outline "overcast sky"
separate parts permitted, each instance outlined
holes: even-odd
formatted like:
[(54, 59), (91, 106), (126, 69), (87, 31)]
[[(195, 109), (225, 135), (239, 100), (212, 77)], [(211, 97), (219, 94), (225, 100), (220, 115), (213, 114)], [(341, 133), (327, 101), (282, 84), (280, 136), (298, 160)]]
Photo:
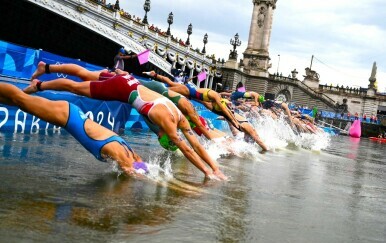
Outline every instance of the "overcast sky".
[[(311, 56), (315, 56), (312, 68), (320, 74), (320, 83), (358, 87), (368, 87), (373, 62), (377, 62), (377, 75), (378, 91), (386, 92), (386, 22), (384, 18), (386, 13), (386, 0), (277, 0), (277, 6), (273, 18), (273, 25), (269, 51), (273, 67), (268, 72), (273, 73), (278, 70), (286, 76), (295, 68), (299, 71), (299, 80), (304, 75), (306, 67), (310, 66)], [(223, 58), (227, 60), (231, 46), (228, 42), (237, 32), (243, 44), (237, 48), (240, 59), (248, 43), (249, 30), (253, 7), (252, 0), (151, 0), (151, 9), (148, 15), (148, 21), (163, 30), (167, 30), (167, 16), (172, 11), (174, 15), (174, 22), (170, 29), (173, 35), (186, 41), (187, 37), (186, 29), (191, 22), (193, 26), (193, 33), (190, 38), (193, 48), (203, 48), (202, 38), (206, 32), (209, 36), (206, 48), (208, 54), (215, 54), (216, 58)], [(144, 14), (143, 5), (145, 0), (121, 0), (120, 5), (125, 11), (133, 15), (143, 18)], [(110, 0), (113, 4), (116, 0)]]

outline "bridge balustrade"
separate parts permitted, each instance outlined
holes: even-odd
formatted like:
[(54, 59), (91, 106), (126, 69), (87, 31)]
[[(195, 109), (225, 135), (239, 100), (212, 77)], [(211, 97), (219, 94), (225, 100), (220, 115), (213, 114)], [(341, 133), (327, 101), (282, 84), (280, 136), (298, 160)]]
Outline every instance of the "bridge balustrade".
[(353, 88), (351, 87), (347, 88), (335, 86), (321, 85), (319, 85), (319, 90), (321, 90), (321, 92), (327, 92), (344, 93), (349, 94), (364, 95), (366, 94), (368, 89), (364, 88)]
[[(143, 36), (147, 36), (148, 40), (158, 44), (161, 48), (166, 49), (168, 46), (170, 51), (174, 51), (178, 54), (192, 58), (195, 62), (199, 63), (203, 66), (212, 66), (212, 60), (209, 58), (193, 49), (192, 50), (174, 41), (170, 41), (168, 37), (161, 34), (152, 32), (148, 30), (148, 26), (134, 19), (124, 15), (120, 15), (119, 11), (114, 11), (114, 9), (110, 9), (107, 5), (97, 0), (51, 0), (51, 3), (58, 3), (76, 9), (80, 6), (83, 6), (86, 10), (84, 14), (102, 24), (111, 28), (115, 28), (116, 31), (122, 34), (140, 42)], [(30, 0), (32, 2), (36, 1)]]
[[(112, 11), (112, 10), (105, 7), (102, 7), (100, 11), (101, 13), (109, 17), (113, 18), (114, 16), (114, 11)], [(97, 11), (99, 12), (97, 8), (96, 11)]]
[(277, 75), (273, 74), (275, 75), (270, 75), (270, 78), (277, 81), (290, 83), (295, 85), (304, 90), (310, 94), (323, 100), (324, 100), (324, 102), (329, 104), (331, 107), (335, 106), (335, 101), (323, 93), (315, 90), (299, 80), (293, 78), (280, 76), (281, 75)]

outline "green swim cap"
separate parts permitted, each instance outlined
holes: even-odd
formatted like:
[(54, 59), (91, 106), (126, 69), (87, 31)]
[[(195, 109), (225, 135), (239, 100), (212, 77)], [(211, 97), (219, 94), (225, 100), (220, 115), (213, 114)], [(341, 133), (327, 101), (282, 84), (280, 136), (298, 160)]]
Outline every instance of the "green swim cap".
[(161, 146), (167, 150), (171, 151), (175, 151), (179, 148), (171, 141), (170, 142), (169, 136), (168, 138), (167, 134), (163, 134), (158, 140)]
[(194, 129), (196, 126), (191, 120), (189, 116), (186, 116), (186, 120), (187, 119), (189, 123), (191, 128)]
[(258, 99), (260, 103), (263, 103), (265, 100), (263, 96), (261, 95), (259, 95), (259, 99)]

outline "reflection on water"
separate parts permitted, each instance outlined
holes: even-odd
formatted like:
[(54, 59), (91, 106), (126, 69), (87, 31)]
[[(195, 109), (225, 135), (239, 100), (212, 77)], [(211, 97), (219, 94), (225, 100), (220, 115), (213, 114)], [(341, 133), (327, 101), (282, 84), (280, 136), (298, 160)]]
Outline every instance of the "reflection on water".
[(231, 242), (235, 241), (248, 242), (363, 242), (367, 241), (384, 242), (386, 238), (386, 172), (385, 145), (372, 142), (366, 139), (354, 140), (347, 137), (334, 137), (326, 150), (321, 152), (302, 149), (293, 144), (263, 155), (254, 153), (246, 158), (227, 157), (218, 160), (222, 169), (230, 178), (229, 182), (208, 181), (180, 155), (171, 155), (158, 148), (154, 136), (146, 133), (129, 133), (124, 136), (147, 161), (172, 161), (173, 178), (169, 179), (163, 174), (145, 179), (135, 179), (117, 175), (110, 164), (98, 162), (71, 137), (64, 133), (44, 134), (0, 134), (0, 179), (2, 183), (0, 190), (0, 238), (2, 242), (29, 241), (40, 242), (65, 241), (124, 242), (129, 241), (164, 242), (173, 241), (196, 242)]

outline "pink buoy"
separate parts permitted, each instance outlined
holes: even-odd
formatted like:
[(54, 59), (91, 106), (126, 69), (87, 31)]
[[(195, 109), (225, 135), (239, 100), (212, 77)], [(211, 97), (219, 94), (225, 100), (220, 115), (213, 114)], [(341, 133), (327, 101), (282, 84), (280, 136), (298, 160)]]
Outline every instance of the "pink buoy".
[(349, 133), (350, 137), (360, 138), (361, 136), (361, 122), (359, 120), (355, 120), (349, 130)]

